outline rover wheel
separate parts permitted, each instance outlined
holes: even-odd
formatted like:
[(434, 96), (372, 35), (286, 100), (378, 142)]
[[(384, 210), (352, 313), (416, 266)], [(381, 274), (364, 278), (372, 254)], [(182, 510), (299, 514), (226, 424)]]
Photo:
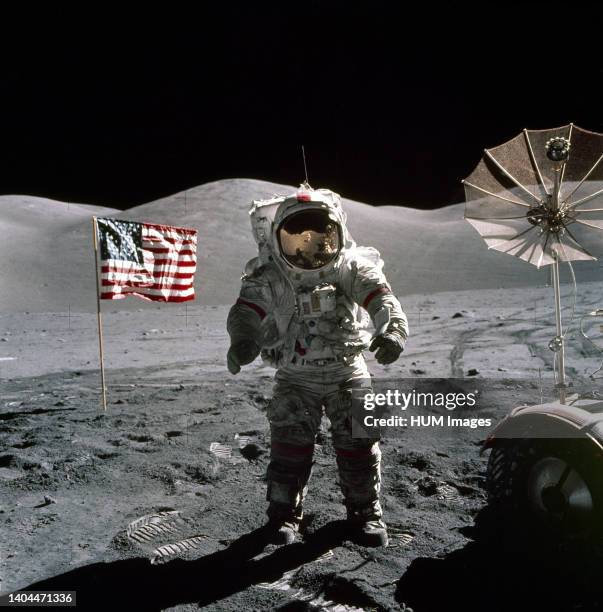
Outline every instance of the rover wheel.
[(598, 446), (589, 439), (526, 439), (522, 440), (498, 440), (493, 448), (488, 462), (487, 483), (490, 503), (509, 517), (534, 526), (566, 534), (603, 533), (603, 457)]

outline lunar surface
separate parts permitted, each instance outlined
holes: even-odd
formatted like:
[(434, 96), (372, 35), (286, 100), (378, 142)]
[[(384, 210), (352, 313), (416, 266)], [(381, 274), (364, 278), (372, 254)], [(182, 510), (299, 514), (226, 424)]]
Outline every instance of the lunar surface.
[[(366, 550), (353, 543), (346, 532), (328, 420), (324, 420), (318, 437), (301, 541), (284, 549), (264, 544), (261, 528), (265, 521), (265, 473), (269, 456), (267, 407), (275, 373), (258, 359), (234, 377), (226, 369), (228, 307), (237, 296), (241, 271), (254, 251), (246, 210), (251, 200), (292, 191), (292, 187), (240, 179), (214, 182), (125, 212), (23, 196), (1, 196), (0, 351), (0, 594), (19, 590), (76, 590), (79, 609), (209, 610), (591, 610), (601, 603), (599, 561), (558, 549), (556, 540), (536, 546), (527, 538), (514, 543), (496, 537), (505, 518), (488, 519), (485, 484), (487, 456), (479, 451), (492, 427), (408, 427), (383, 438), (383, 505), (390, 532), (390, 547)], [(410, 387), (417, 378), (463, 379), (475, 383), (484, 397), (474, 415), (496, 423), (514, 407), (554, 399), (553, 356), (547, 345), (555, 334), (552, 293), (547, 269), (538, 270), (507, 255), (490, 252), (462, 216), (462, 204), (428, 212), (345, 201), (350, 230), (358, 243), (378, 247), (386, 262), (385, 271), (408, 316), (412, 335), (398, 363), (382, 367), (366, 355), (374, 378)], [(157, 305), (134, 298), (102, 303), (108, 406), (101, 405), (91, 217), (95, 215), (188, 226), (199, 229), (199, 260), (194, 303)], [(574, 309), (571, 276), (563, 270), (563, 318), (568, 327), (566, 362), (573, 393), (603, 396), (599, 367), (603, 355), (603, 317), (588, 316), (581, 322), (592, 342), (580, 335), (580, 318), (603, 306), (603, 278), (600, 261), (576, 264), (577, 295)], [(589, 248), (602, 255), (601, 241), (594, 234)]]

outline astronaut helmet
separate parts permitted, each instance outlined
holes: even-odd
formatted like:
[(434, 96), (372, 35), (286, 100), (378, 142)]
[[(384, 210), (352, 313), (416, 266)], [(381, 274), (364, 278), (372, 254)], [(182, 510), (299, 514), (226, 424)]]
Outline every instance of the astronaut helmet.
[(297, 274), (310, 274), (314, 272), (324, 272), (333, 269), (341, 258), (343, 251), (352, 244), (345, 224), (346, 218), (339, 195), (327, 189), (313, 189), (305, 182), (296, 193), (285, 198), (279, 206), (273, 222), (273, 250), (285, 267)]

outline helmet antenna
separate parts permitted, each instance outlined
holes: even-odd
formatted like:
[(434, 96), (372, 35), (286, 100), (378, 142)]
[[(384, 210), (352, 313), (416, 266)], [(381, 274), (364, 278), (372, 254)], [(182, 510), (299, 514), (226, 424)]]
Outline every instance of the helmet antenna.
[(310, 186), (309, 184), (308, 175), (306, 161), (304, 145), (301, 145), (302, 153), (302, 157), (304, 166), (305, 178), (304, 186), (307, 188), (311, 187)]

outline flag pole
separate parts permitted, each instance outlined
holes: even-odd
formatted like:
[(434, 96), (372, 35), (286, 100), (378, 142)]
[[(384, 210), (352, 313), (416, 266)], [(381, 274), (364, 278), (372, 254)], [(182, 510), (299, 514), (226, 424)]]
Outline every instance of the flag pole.
[(102, 402), (104, 411), (107, 411), (106, 386), (105, 381), (104, 360), (102, 326), (102, 319), (100, 307), (100, 297), (98, 261), (97, 219), (96, 216), (93, 216), (93, 229), (94, 249), (95, 259), (96, 281), (97, 305), (97, 312), (98, 332), (99, 342), (100, 364), (101, 374), (102, 396)]

